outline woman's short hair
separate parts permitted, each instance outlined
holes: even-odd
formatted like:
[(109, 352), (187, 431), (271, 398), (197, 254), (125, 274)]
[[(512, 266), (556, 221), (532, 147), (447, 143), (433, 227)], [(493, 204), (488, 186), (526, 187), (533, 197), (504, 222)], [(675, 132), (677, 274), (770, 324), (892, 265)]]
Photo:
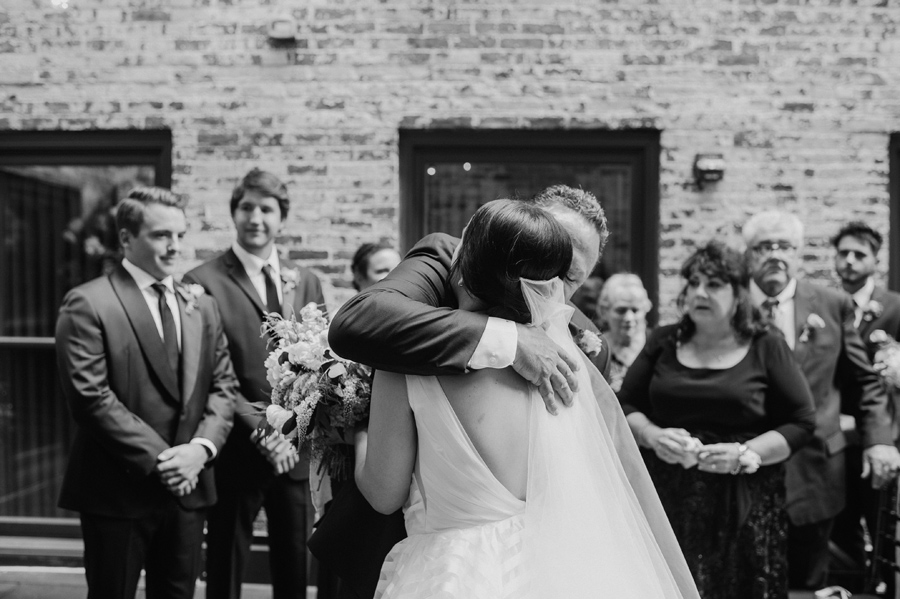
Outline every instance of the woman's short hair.
[(230, 202), (230, 212), (233, 216), (240, 201), (247, 191), (254, 191), (265, 197), (274, 197), (278, 202), (282, 221), (287, 217), (290, 204), (286, 185), (275, 175), (257, 168), (252, 168), (244, 177), (233, 190)]
[(119, 203), (116, 210), (116, 226), (117, 230), (127, 229), (134, 236), (139, 234), (140, 228), (144, 221), (144, 209), (151, 204), (156, 204), (176, 208), (183, 211), (187, 202), (184, 197), (164, 188), (149, 186), (140, 186), (132, 189)]
[(632, 273), (618, 273), (609, 277), (605, 282), (601, 290), (598, 301), (598, 315), (601, 320), (605, 320), (606, 315), (612, 307), (612, 305), (619, 293), (626, 292), (638, 297), (641, 307), (644, 311), (649, 311), (652, 307), (652, 303), (649, 299), (648, 294), (639, 276)]
[(531, 314), (521, 290), (520, 279), (546, 280), (567, 275), (572, 258), (572, 246), (568, 234), (552, 215), (532, 204), (517, 200), (500, 199), (489, 202), (477, 210), (466, 227), (458, 256), (451, 269), (451, 277), (458, 273), (468, 291), (489, 306), (488, 314), (523, 323), (531, 322)]
[(356, 278), (365, 278), (367, 274), (370, 259), (375, 254), (383, 250), (393, 250), (392, 246), (382, 243), (364, 243), (358, 248), (353, 257), (351, 263), (351, 272), (353, 276), (353, 285), (356, 290), (360, 292), (360, 288)]
[[(749, 292), (749, 271), (744, 256), (720, 241), (713, 240), (698, 249), (684, 263), (680, 272), (685, 284), (678, 297), (678, 306), (683, 310), (690, 277), (696, 274), (703, 274), (710, 278), (718, 278), (728, 283), (735, 293), (736, 310), (730, 324), (740, 339), (749, 339), (767, 328), (761, 321), (758, 310), (752, 305)], [(678, 340), (687, 341), (692, 337), (696, 329), (695, 324), (685, 311), (678, 325)]]

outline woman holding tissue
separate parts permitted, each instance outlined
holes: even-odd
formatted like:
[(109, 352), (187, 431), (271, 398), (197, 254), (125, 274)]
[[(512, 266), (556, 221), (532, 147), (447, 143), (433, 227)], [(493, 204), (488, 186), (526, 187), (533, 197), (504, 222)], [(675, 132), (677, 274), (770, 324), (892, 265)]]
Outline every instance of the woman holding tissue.
[(809, 439), (814, 427), (814, 406), (810, 391), (783, 337), (763, 326), (751, 304), (747, 287), (749, 277), (741, 254), (714, 240), (694, 253), (680, 269), (686, 284), (678, 299), (683, 316), (679, 323), (656, 330), (628, 371), (619, 394), (629, 425), (643, 451), (650, 473), (703, 599), (784, 598), (788, 596), (786, 553), (787, 521), (783, 462)]

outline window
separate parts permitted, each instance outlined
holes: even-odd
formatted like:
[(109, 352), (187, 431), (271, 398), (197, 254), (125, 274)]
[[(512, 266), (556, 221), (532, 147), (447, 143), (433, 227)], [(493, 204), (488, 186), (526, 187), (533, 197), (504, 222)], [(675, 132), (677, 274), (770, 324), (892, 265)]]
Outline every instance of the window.
[[(503, 197), (528, 197), (548, 186), (560, 183), (589, 190), (596, 195), (605, 209), (612, 233), (596, 274), (604, 278), (617, 272), (629, 271), (640, 275), (654, 304), (657, 300), (659, 197), (659, 130), (612, 131), (496, 130), (400, 130), (401, 245), (406, 250), (425, 234), (439, 231), (458, 236), (471, 214), (484, 202)], [(655, 312), (649, 317), (655, 322)]]
[(171, 186), (171, 132), (167, 130), (148, 131), (0, 131), (0, 535), (4, 525), (15, 524), (17, 532), (32, 518), (57, 518), (74, 516), (55, 507), (75, 427), (58, 386), (53, 337), (58, 308), (63, 297), (70, 288), (106, 272), (119, 259), (113, 211), (117, 201), (134, 185)]

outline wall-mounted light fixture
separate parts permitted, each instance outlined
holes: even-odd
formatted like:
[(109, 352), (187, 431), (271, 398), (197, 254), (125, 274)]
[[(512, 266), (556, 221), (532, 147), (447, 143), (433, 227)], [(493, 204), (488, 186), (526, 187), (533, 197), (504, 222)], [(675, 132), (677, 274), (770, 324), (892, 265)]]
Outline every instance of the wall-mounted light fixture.
[(290, 15), (273, 19), (269, 24), (267, 34), (270, 41), (277, 42), (291, 42), (295, 40), (297, 33), (297, 23)]
[(719, 181), (723, 178), (725, 165), (723, 154), (716, 154), (708, 153), (706, 154), (696, 154), (693, 166), (693, 175), (699, 189), (702, 189), (705, 183), (715, 182)]

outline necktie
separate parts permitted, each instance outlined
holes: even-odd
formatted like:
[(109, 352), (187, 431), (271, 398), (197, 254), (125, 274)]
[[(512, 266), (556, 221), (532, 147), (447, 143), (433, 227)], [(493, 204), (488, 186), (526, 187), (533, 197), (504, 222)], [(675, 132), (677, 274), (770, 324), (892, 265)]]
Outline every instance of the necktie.
[(777, 326), (776, 315), (776, 310), (779, 304), (779, 300), (775, 298), (768, 298), (763, 301), (761, 306), (764, 319), (771, 325)]
[(266, 311), (269, 312), (282, 313), (282, 308), (278, 299), (277, 289), (273, 274), (274, 269), (271, 265), (267, 264), (263, 268), (263, 272), (265, 281), (266, 299)]
[(176, 376), (179, 376), (179, 363), (180, 363), (176, 329), (173, 315), (166, 301), (166, 286), (159, 282), (152, 284), (153, 289), (158, 293), (158, 302), (163, 331), (163, 340), (169, 364)]

